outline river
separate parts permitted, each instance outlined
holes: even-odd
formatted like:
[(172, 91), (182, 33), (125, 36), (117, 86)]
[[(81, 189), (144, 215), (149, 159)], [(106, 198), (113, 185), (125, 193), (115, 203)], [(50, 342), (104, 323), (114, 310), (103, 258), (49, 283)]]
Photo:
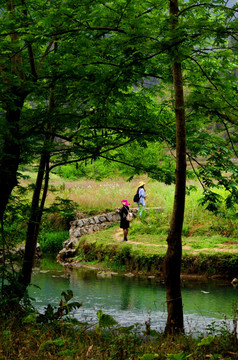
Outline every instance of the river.
[[(45, 307), (49, 304), (54, 306), (58, 306), (60, 301), (62, 292), (71, 289), (74, 295), (72, 301), (82, 302), (83, 306), (71, 314), (79, 320), (86, 321), (95, 325), (97, 321), (96, 312), (101, 309), (104, 313), (109, 314), (123, 326), (139, 323), (143, 329), (146, 320), (147, 322), (150, 317), (151, 327), (159, 331), (163, 331), (166, 321), (166, 302), (165, 289), (163, 284), (155, 279), (151, 279), (140, 277), (128, 277), (124, 275), (114, 275), (110, 278), (98, 276), (97, 271), (81, 269), (64, 270), (62, 266), (53, 262), (48, 262), (46, 267), (44, 264), (39, 268), (34, 270), (32, 278), (32, 284), (37, 286), (30, 286), (30, 296), (34, 298), (33, 305), (37, 308), (39, 312), (43, 312)], [(182, 282), (182, 292), (185, 328), (186, 332), (196, 334), (201, 332), (207, 334), (214, 331), (217, 332), (219, 328), (224, 329), (232, 329), (232, 320), (234, 316), (234, 306), (237, 306), (237, 302), (238, 288), (233, 287), (229, 282), (221, 281), (187, 280)]]

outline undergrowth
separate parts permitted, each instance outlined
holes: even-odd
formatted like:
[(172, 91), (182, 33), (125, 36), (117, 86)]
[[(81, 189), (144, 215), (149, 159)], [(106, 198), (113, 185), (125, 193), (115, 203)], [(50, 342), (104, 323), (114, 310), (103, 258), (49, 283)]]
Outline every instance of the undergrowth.
[(42, 232), (39, 237), (39, 242), (41, 249), (41, 251), (45, 254), (56, 254), (61, 250), (63, 246), (63, 242), (68, 239), (69, 235), (67, 230), (62, 232)]
[(49, 304), (45, 309), (44, 313), (40, 314), (32, 309), (18, 308), (16, 312), (6, 316), (0, 315), (0, 330), (2, 335), (0, 339), (0, 360), (17, 359), (25, 360), (30, 359), (51, 359), (66, 360), (74, 359), (83, 360), (87, 359), (94, 360), (120, 360), (124, 359), (137, 360), (184, 360), (188, 358), (198, 360), (207, 358), (214, 359), (231, 359), (236, 357), (238, 348), (236, 326), (238, 320), (234, 316), (234, 327), (233, 331), (222, 330), (214, 335), (211, 328), (209, 335), (199, 334), (195, 337), (185, 334), (166, 335), (150, 328), (150, 318), (142, 325), (137, 324), (126, 327), (120, 326), (114, 318), (101, 310), (97, 310), (97, 321), (93, 324), (79, 322), (73, 315), (74, 309), (80, 308), (83, 304), (72, 301), (73, 295), (72, 291), (68, 290), (61, 294), (62, 298), (58, 307), (53, 307)]

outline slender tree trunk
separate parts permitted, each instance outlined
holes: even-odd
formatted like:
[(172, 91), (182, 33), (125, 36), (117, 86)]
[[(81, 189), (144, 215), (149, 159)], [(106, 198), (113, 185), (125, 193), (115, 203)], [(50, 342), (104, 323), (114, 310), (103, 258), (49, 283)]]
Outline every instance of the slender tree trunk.
[[(49, 147), (53, 139), (51, 136), (46, 136), (43, 147), (43, 151), (41, 156), (35, 188), (33, 194), (31, 208), (31, 214), (28, 223), (27, 233), (25, 247), (24, 259), (23, 263), (22, 270), (19, 276), (19, 280), (23, 286), (23, 292), (31, 282), (31, 277), (34, 264), (37, 241), (43, 212), (48, 189), (49, 179), (49, 170), (50, 152)], [(54, 97), (53, 92), (54, 88), (53, 86), (50, 93), (49, 104), (49, 111), (52, 111), (55, 105), (54, 101)], [(41, 196), (42, 188), (43, 189), (42, 198)], [(47, 129), (49, 130), (49, 125), (47, 125)]]
[[(168, 333), (182, 332), (184, 330), (183, 313), (180, 279), (182, 252), (182, 241), (181, 237), (183, 224), (185, 201), (186, 179), (186, 139), (185, 116), (184, 103), (183, 84), (181, 63), (177, 62), (173, 60), (172, 66), (175, 95), (175, 107), (176, 129), (176, 182), (173, 212), (171, 221), (169, 234), (167, 240), (168, 246), (164, 264), (164, 275), (166, 291), (167, 309), (168, 314), (165, 332)], [(177, 0), (170, 0), (170, 13), (172, 17), (172, 27), (173, 29), (174, 16), (176, 16), (178, 12), (178, 4)]]
[[(23, 292), (30, 283), (32, 271), (34, 264), (36, 248), (40, 225), (44, 206), (40, 205), (40, 198), (46, 169), (50, 168), (49, 167), (49, 155), (44, 153), (41, 157), (38, 172), (35, 188), (33, 193), (30, 218), (29, 218), (26, 238), (24, 258), (22, 269), (19, 277), (19, 281), (23, 284)], [(44, 201), (45, 199), (48, 187), (48, 175), (45, 181), (45, 194)]]
[(5, 241), (4, 228), (3, 219), (1, 219), (1, 232), (2, 244), (3, 260), (2, 276), (1, 283), (1, 293), (2, 291), (1, 295), (3, 295), (4, 282), (5, 278), (5, 270), (6, 262), (5, 264), (6, 259), (5, 252)]

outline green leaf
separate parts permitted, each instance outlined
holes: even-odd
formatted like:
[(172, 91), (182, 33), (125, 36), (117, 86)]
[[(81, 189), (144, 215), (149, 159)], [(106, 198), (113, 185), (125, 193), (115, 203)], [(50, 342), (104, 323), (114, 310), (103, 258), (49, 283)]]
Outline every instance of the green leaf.
[(167, 359), (168, 360), (184, 360), (190, 357), (193, 354), (186, 355), (183, 351), (177, 354), (168, 354)]
[(99, 328), (101, 328), (113, 326), (118, 324), (118, 323), (112, 316), (105, 314), (100, 310), (97, 312), (97, 316), (99, 321)]
[(159, 356), (158, 354), (145, 354), (139, 359), (146, 360), (153, 360)]
[(65, 299), (66, 303), (72, 299), (73, 297), (73, 291), (71, 290), (67, 290), (67, 292), (63, 291), (61, 294), (61, 297), (62, 295)]
[(213, 336), (209, 336), (205, 338), (202, 339), (197, 345), (198, 347), (202, 346), (206, 346), (211, 344), (213, 341), (215, 337), (215, 335)]
[(37, 318), (37, 314), (35, 313), (31, 313), (33, 314), (30, 314), (23, 319), (23, 323), (36, 323)]

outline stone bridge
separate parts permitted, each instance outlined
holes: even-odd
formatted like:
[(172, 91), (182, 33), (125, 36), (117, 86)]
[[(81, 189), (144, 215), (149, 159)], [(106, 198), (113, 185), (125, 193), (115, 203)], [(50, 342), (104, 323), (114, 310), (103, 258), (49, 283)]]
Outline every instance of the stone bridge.
[[(76, 255), (76, 249), (78, 244), (81, 237), (88, 234), (105, 229), (108, 226), (112, 223), (120, 221), (120, 216), (118, 210), (114, 210), (114, 211), (87, 218), (77, 218), (77, 214), (75, 220), (70, 223), (71, 226), (69, 232), (69, 239), (63, 243), (63, 248), (58, 254), (57, 259), (59, 262), (63, 262), (67, 259), (72, 258)], [(136, 208), (130, 208), (134, 218), (137, 218), (138, 209)], [(163, 210), (160, 208), (149, 208), (148, 211), (151, 209), (160, 212)]]
[[(87, 218), (80, 219), (76, 219), (70, 223), (69, 237), (70, 238), (63, 243), (63, 249), (59, 253), (57, 257), (58, 261), (64, 261), (69, 258), (71, 258), (75, 256), (77, 246), (80, 238), (85, 235), (90, 234), (94, 232), (99, 231), (104, 229), (112, 223), (120, 221), (120, 216), (118, 211), (114, 209), (114, 211), (107, 213)], [(137, 215), (138, 209), (133, 208), (129, 210), (133, 213), (134, 219)]]

